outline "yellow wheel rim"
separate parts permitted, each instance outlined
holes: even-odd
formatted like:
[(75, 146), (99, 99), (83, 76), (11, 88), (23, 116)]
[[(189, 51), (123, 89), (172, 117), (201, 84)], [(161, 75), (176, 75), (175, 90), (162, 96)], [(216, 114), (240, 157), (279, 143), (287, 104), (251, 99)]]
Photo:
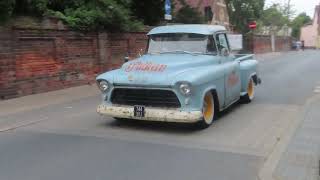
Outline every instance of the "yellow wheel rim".
[(214, 102), (213, 97), (211, 93), (207, 93), (205, 96), (204, 100), (203, 109), (203, 113), (204, 119), (207, 124), (211, 124), (212, 120), (213, 120), (214, 112)]
[(252, 79), (250, 79), (250, 81), (248, 85), (247, 92), (250, 99), (253, 99), (254, 95), (254, 84)]

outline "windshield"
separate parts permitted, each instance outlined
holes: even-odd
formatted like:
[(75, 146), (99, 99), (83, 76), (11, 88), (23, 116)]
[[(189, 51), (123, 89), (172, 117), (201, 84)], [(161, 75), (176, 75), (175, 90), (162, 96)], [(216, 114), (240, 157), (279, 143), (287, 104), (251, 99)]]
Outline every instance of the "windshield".
[(167, 53), (182, 53), (205, 54), (216, 54), (216, 48), (213, 37), (211, 36), (199, 34), (187, 33), (168, 33), (164, 34), (159, 34), (151, 35), (149, 38), (148, 54)]

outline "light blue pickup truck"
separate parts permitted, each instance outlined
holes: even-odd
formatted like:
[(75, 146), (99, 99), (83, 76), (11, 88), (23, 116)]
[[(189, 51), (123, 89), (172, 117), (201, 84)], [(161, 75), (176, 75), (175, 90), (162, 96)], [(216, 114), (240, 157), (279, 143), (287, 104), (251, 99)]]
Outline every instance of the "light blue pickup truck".
[(96, 78), (98, 86), (102, 92), (102, 104), (98, 106), (97, 111), (100, 114), (110, 116), (116, 119), (131, 119), (170, 122), (193, 123), (199, 125), (202, 129), (210, 126), (216, 117), (217, 113), (225, 109), (241, 99), (247, 102), (253, 101), (255, 93), (255, 86), (261, 83), (257, 70), (258, 62), (253, 59), (253, 55), (234, 55), (230, 53), (230, 46), (226, 30), (223, 26), (207, 25), (169, 25), (155, 28), (148, 33), (149, 41), (146, 53), (139, 58), (126, 63), (119, 69), (104, 73), (100, 75)]

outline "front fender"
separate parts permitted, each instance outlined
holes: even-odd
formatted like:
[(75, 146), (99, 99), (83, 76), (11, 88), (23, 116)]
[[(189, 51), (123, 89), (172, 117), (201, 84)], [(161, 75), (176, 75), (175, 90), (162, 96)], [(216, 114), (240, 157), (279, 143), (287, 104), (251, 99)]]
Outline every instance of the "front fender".
[(119, 74), (121, 70), (119, 69), (115, 70), (114, 70), (106, 72), (97, 76), (96, 79), (97, 80), (105, 80), (111, 83), (112, 85), (114, 82), (114, 77), (118, 75), (116, 74)]
[(225, 74), (224, 72), (224, 68), (223, 67), (219, 65), (220, 66), (210, 66), (198, 68), (193, 68), (183, 72), (179, 74), (173, 79), (172, 84), (173, 85), (177, 82), (183, 81), (185, 82), (189, 82), (194, 85), (199, 85), (214, 81), (218, 79), (223, 79)]
[(188, 82), (192, 84), (192, 88), (194, 92), (194, 94), (192, 98), (194, 103), (193, 102), (194, 108), (202, 108), (203, 100), (204, 97), (206, 92), (211, 91), (215, 91), (219, 102), (220, 110), (224, 104), (225, 99), (224, 78), (224, 70), (223, 66), (217, 66), (211, 66), (200, 68), (194, 68), (184, 72), (176, 76), (173, 81), (173, 85), (174, 85), (178, 82)]

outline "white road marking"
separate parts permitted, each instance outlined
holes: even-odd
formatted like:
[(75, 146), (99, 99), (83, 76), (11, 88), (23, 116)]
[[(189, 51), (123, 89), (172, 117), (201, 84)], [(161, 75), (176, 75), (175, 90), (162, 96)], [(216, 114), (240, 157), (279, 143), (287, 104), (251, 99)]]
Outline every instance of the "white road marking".
[(314, 90), (314, 93), (320, 93), (320, 86), (316, 86)]
[(0, 132), (4, 132), (14, 130), (19, 128), (28, 126), (39, 123), (40, 122), (50, 119), (47, 117), (43, 117), (45, 118), (42, 118), (38, 120), (31, 121), (25, 122), (21, 122), (13, 125), (9, 125), (5, 127), (0, 128)]
[(315, 88), (314, 93), (320, 93), (320, 89), (316, 89)]

